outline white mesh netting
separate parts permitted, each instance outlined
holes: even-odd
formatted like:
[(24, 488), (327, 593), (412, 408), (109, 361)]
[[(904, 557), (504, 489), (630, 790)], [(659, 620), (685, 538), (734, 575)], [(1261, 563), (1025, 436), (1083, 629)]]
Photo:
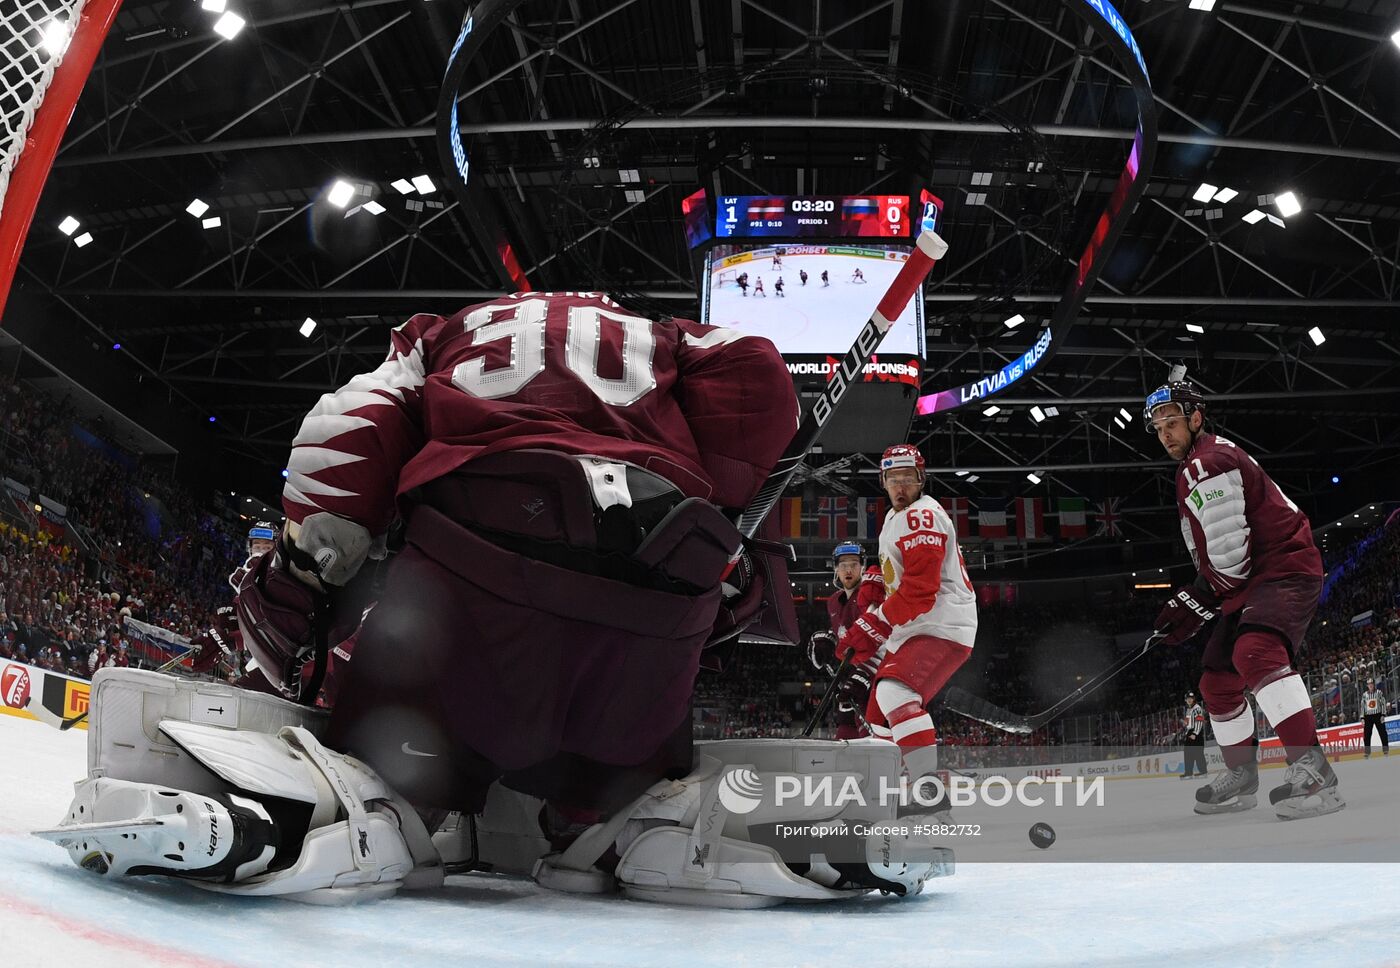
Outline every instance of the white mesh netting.
[(28, 131), (70, 40), (85, 0), (0, 0), (0, 214), (3, 210), (10, 176), (24, 147)]

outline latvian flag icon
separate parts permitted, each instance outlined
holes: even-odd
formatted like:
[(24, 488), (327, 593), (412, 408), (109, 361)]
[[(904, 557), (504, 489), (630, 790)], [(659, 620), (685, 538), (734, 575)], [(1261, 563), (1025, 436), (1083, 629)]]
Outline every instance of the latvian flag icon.
[(778, 198), (754, 198), (749, 201), (747, 209), (747, 217), (751, 222), (768, 218), (779, 218), (783, 216), (786, 210), (783, 200)]

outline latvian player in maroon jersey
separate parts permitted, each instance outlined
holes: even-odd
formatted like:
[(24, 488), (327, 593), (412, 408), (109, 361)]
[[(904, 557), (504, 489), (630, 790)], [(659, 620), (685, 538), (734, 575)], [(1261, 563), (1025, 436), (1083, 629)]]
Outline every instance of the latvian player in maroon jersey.
[(1196, 813), (1209, 814), (1254, 808), (1259, 783), (1255, 718), (1243, 692), (1247, 688), (1286, 749), (1289, 766), (1280, 785), (1271, 790), (1270, 800), (1282, 820), (1316, 816), (1343, 809), (1337, 777), (1319, 744), (1309, 693), (1292, 664), (1319, 601), (1323, 570), (1307, 518), (1252, 458), (1232, 441), (1204, 430), (1205, 406), (1199, 391), (1188, 381), (1172, 381), (1148, 395), (1143, 413), (1148, 429), (1180, 465), (1175, 477), (1182, 532), (1199, 573), (1194, 583), (1177, 590), (1155, 623), (1168, 645), (1184, 643), (1209, 626), (1200, 685), (1215, 738), (1220, 745), (1226, 769), (1197, 791)]
[(881, 460), (881, 483), (892, 502), (880, 534), (879, 555), (887, 593), (883, 603), (867, 610), (851, 624), (838, 643), (839, 652), (854, 649), (852, 677), (848, 678), (850, 697), (865, 705), (865, 717), (873, 733), (896, 741), (911, 782), (935, 773), (937, 764), (936, 733), (925, 707), (970, 655), (977, 629), (976, 600), (950, 517), (937, 501), (923, 493), (925, 461), (917, 446), (901, 444), (886, 448)]
[[(864, 566), (864, 550), (858, 542), (845, 542), (836, 546), (832, 553), (833, 581), (837, 589), (826, 601), (831, 631), (822, 630), (813, 633), (808, 642), (808, 659), (816, 669), (830, 676), (838, 670), (837, 642), (849, 626), (867, 610), (881, 604), (885, 597), (884, 577), (877, 565)], [(868, 734), (858, 708), (844, 696), (837, 704), (835, 739), (852, 739)]]

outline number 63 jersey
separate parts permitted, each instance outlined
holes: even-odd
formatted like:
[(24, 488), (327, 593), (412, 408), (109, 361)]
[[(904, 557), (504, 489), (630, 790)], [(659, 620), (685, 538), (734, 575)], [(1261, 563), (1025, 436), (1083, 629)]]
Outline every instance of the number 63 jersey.
[(395, 516), (397, 496), (450, 472), (471, 459), (504, 450), (539, 448), (628, 462), (662, 476), (686, 494), (726, 507), (742, 507), (754, 496), (796, 430), (797, 408), (791, 380), (779, 354), (767, 339), (678, 319), (656, 322), (634, 315), (599, 293), (523, 293), (467, 307), (449, 318), (417, 314), (392, 332), (390, 353), (382, 365), (323, 396), (304, 420), (294, 440), (283, 495), (284, 510), (293, 522), (322, 510), (356, 521), (378, 536)]
[(924, 495), (902, 511), (888, 511), (879, 538), (879, 556), (886, 585), (886, 597), (880, 611), (893, 628), (889, 646), (892, 651), (911, 636), (936, 636), (972, 648), (977, 630), (976, 598), (956, 538), (955, 526), (946, 512), (931, 496)]

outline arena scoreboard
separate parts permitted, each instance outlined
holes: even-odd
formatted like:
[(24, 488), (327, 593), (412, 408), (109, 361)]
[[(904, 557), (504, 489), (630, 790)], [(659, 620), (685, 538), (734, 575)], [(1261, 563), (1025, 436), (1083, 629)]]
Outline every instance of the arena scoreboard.
[(722, 239), (768, 237), (785, 238), (907, 238), (912, 235), (909, 212), (909, 195), (863, 195), (859, 196), (719, 196), (715, 236)]

